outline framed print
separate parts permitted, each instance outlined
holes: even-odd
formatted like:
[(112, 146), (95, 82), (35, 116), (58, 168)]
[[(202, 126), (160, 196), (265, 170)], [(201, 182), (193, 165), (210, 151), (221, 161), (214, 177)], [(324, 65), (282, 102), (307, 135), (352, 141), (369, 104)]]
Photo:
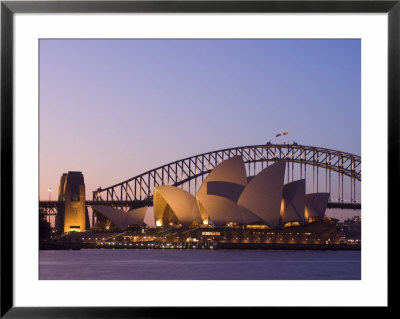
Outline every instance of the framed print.
[(222, 316), (230, 307), (244, 314), (261, 307), (286, 307), (291, 311), (309, 311), (313, 307), (376, 307), (389, 309), (389, 214), (398, 173), (399, 33), (400, 3), (393, 1), (1, 1), (1, 317), (189, 317), (193, 311), (206, 315), (209, 311)]

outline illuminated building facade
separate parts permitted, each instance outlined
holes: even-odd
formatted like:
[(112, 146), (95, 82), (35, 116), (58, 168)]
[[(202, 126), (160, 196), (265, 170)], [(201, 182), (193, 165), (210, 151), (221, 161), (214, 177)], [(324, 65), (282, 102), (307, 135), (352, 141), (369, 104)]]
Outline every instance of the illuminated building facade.
[(305, 194), (305, 180), (301, 179), (284, 185), (286, 160), (280, 160), (266, 168), (256, 175), (250, 178), (246, 176), (245, 167), (242, 156), (236, 156), (222, 162), (213, 170), (209, 173), (195, 196), (182, 189), (172, 186), (159, 186), (154, 188), (154, 210), (157, 227), (174, 225), (184, 227), (199, 223), (205, 225), (224, 226), (230, 223), (245, 225), (249, 224), (264, 225), (264, 228), (273, 229), (304, 225), (311, 221), (323, 221), (330, 193)]
[(70, 171), (61, 176), (58, 195), (58, 205), (59, 212), (56, 219), (56, 228), (59, 232), (63, 232), (65, 233), (73, 231), (81, 232), (87, 229), (89, 225), (88, 218), (88, 213), (85, 204), (85, 186), (82, 172)]
[[(336, 228), (336, 221), (325, 216), (326, 209), (329, 197), (328, 193), (305, 194), (305, 179), (284, 184), (286, 160), (280, 160), (266, 168), (256, 175), (251, 177), (247, 177), (242, 156), (236, 156), (222, 162), (212, 171), (208, 175), (195, 196), (179, 188), (172, 186), (159, 186), (154, 189), (154, 214), (157, 228), (173, 227), (192, 230), (177, 233), (185, 234), (184, 238), (180, 235), (167, 239), (176, 242), (214, 240), (222, 242), (239, 243), (316, 243), (335, 240)], [(207, 233), (212, 234), (211, 238)]]
[(149, 208), (143, 207), (126, 212), (112, 207), (99, 205), (92, 207), (97, 219), (97, 224), (91, 229), (112, 232), (123, 231), (125, 240), (137, 243), (149, 241), (164, 243), (229, 243), (291, 244), (320, 244), (335, 243), (338, 239), (336, 225), (337, 220), (326, 217), (325, 213), (329, 197), (328, 193), (306, 194), (305, 180), (303, 179), (284, 184), (286, 160), (280, 160), (264, 169), (255, 176), (247, 177), (242, 156), (235, 156), (220, 163), (207, 176), (195, 196), (179, 187), (163, 185), (155, 187), (153, 194), (154, 223), (157, 228), (145, 228), (144, 218)]

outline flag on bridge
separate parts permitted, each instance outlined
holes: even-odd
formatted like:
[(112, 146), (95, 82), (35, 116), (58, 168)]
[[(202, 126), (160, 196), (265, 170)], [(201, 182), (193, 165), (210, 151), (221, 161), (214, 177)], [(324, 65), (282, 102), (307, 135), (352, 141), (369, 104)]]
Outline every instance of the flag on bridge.
[(285, 135), (289, 134), (289, 131), (286, 131), (282, 134)]
[(277, 137), (282, 136), (282, 133), (279, 133), (275, 136)]

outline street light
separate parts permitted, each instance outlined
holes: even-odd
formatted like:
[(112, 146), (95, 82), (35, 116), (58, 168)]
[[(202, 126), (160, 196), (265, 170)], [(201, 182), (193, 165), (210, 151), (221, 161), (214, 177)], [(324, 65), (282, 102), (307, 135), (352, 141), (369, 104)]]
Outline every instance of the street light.
[(49, 202), (51, 200), (51, 196), (52, 188), (50, 187), (48, 188), (49, 196)]

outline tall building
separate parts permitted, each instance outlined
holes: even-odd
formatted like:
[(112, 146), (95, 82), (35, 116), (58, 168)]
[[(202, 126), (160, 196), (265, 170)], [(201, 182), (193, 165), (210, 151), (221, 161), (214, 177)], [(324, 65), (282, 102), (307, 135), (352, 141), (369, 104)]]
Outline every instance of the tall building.
[(76, 231), (80, 232), (86, 230), (88, 227), (88, 213), (85, 204), (85, 187), (83, 174), (81, 172), (69, 171), (68, 173), (64, 173), (61, 177), (58, 195), (59, 211), (56, 221), (56, 227), (59, 232), (65, 232)]
[(57, 232), (62, 233), (64, 230), (64, 221), (65, 201), (65, 182), (67, 174), (68, 173), (63, 173), (61, 177), (58, 192), (58, 202), (57, 207), (58, 213), (56, 216), (55, 223), (55, 227), (57, 231)]

